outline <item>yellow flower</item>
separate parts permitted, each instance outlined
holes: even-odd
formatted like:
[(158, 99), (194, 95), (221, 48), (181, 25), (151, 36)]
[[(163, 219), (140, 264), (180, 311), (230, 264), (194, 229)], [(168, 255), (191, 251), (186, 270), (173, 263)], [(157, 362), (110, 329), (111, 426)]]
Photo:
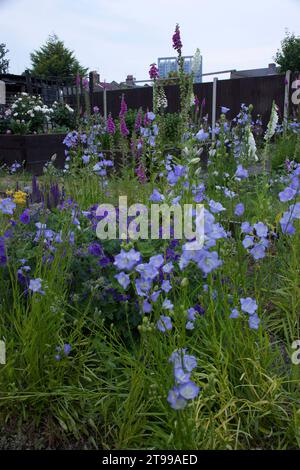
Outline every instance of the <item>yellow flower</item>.
[(12, 196), (13, 194), (13, 190), (7, 190), (6, 193), (7, 196)]
[(16, 191), (14, 194), (14, 199), (13, 199), (16, 204), (22, 205), (26, 203), (27, 194), (25, 192), (21, 191)]

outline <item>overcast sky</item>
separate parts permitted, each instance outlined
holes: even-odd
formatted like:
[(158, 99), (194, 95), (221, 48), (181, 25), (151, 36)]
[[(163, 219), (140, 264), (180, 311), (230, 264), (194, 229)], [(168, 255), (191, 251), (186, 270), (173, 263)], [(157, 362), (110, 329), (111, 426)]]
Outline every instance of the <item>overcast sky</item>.
[(125, 80), (127, 74), (133, 74), (136, 79), (148, 78), (149, 65), (159, 57), (173, 55), (172, 44), (172, 35), (176, 22), (180, 23), (184, 54), (192, 56), (198, 46), (203, 56), (204, 72), (232, 69), (242, 69), (264, 67), (272, 61), (287, 28), (298, 36), (300, 32), (300, 0), (147, 0), (0, 0), (0, 43), (5, 42), (9, 50), (10, 73), (21, 74), (25, 68), (30, 67), (30, 52), (40, 47), (51, 33), (56, 33), (75, 53), (81, 64), (100, 73), (101, 80)]

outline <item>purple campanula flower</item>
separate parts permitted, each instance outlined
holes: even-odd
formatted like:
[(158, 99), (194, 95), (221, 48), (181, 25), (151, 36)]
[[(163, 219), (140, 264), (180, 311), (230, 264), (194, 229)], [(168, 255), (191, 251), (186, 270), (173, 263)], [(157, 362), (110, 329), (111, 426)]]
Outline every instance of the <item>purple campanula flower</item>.
[(239, 311), (235, 308), (234, 307), (231, 311), (231, 315), (230, 313), (229, 318), (238, 318), (239, 316)]
[(183, 364), (185, 369), (190, 372), (197, 367), (197, 359), (193, 356), (188, 354), (184, 354), (183, 357)]
[(193, 321), (190, 321), (186, 322), (186, 329), (189, 330), (193, 330), (194, 328), (194, 323)]
[(120, 272), (114, 276), (122, 287), (123, 287), (124, 290), (126, 290), (130, 283), (130, 280), (129, 275), (128, 275), (124, 272)]
[(136, 279), (135, 282), (136, 289), (138, 296), (144, 296), (144, 297), (148, 296), (148, 293), (152, 286), (152, 281), (149, 279), (139, 278), (141, 279)]
[(180, 385), (178, 389), (180, 396), (187, 400), (196, 398), (198, 396), (200, 389), (193, 381), (190, 381), (186, 383)]
[(225, 114), (230, 111), (230, 108), (224, 107), (226, 106), (221, 106), (221, 113)]
[(152, 310), (152, 306), (150, 302), (146, 299), (143, 302), (143, 308), (142, 306), (143, 312), (144, 313), (150, 313)]
[(164, 263), (164, 259), (163, 255), (159, 254), (160, 255), (155, 255), (151, 257), (150, 256), (149, 264), (150, 264), (156, 268), (160, 268), (163, 264)]
[(278, 195), (281, 202), (285, 202), (289, 201), (293, 199), (297, 193), (298, 192), (294, 189), (290, 187), (288, 187), (283, 190), (283, 191), (278, 194), (280, 195)]
[(174, 268), (173, 264), (174, 263), (170, 262), (166, 264), (165, 264), (162, 269), (163, 272), (167, 274), (171, 273)]
[(257, 330), (259, 326), (260, 322), (260, 320), (256, 313), (250, 316), (248, 320), (249, 327), (252, 329), (256, 329)]
[(248, 178), (248, 171), (245, 169), (243, 167), (240, 163), (237, 167), (237, 169), (235, 175), (238, 178), (243, 179)]
[(190, 372), (186, 372), (182, 367), (174, 367), (174, 377), (177, 384), (182, 384), (188, 382), (190, 379), (191, 374)]
[(170, 185), (172, 186), (174, 185), (178, 182), (179, 178), (177, 175), (175, 175), (174, 171), (170, 171), (168, 174), (167, 179)]
[(103, 251), (102, 247), (99, 243), (95, 242), (94, 242), (90, 244), (88, 248), (88, 253), (94, 256), (95, 256), (99, 257), (103, 255)]
[(25, 224), (25, 225), (29, 224), (30, 220), (30, 211), (29, 209), (25, 209), (21, 215), (20, 214), (20, 219), (21, 223)]
[(111, 265), (111, 261), (109, 257), (105, 256), (103, 256), (99, 261), (99, 265), (103, 267), (105, 267), (109, 265), (110, 263)]
[(150, 263), (144, 263), (140, 264), (135, 268), (137, 272), (139, 272), (142, 278), (144, 279), (153, 280), (159, 273), (158, 269), (152, 264)]
[(264, 224), (261, 222), (257, 222), (259, 223), (254, 224), (254, 228), (258, 237), (267, 237), (268, 233), (268, 227)]
[(286, 212), (285, 212), (279, 222), (280, 222), (281, 228), (284, 234), (293, 235), (295, 232), (295, 228), (293, 225), (293, 219), (290, 212), (288, 211)]
[(174, 306), (169, 299), (165, 299), (162, 305), (162, 308), (166, 310), (173, 310)]
[(14, 209), (16, 208), (16, 204), (13, 202), (11, 198), (5, 198), (0, 201), (0, 212), (1, 210), (3, 214), (13, 215)]
[(39, 278), (35, 278), (37, 279), (31, 279), (29, 283), (29, 290), (30, 290), (34, 293), (38, 293), (42, 294), (46, 293), (42, 290), (42, 280)]
[(72, 348), (70, 344), (66, 343), (65, 343), (63, 347), (63, 351), (65, 356), (68, 356), (70, 353)]
[(239, 217), (243, 215), (245, 210), (244, 204), (242, 203), (238, 203), (235, 207), (234, 214)]
[(200, 315), (204, 315), (205, 313), (205, 308), (200, 305), (201, 304), (196, 304), (194, 308), (195, 308), (195, 309)]
[(154, 189), (149, 199), (152, 202), (156, 202), (154, 203), (161, 202), (164, 200), (164, 195), (160, 194), (158, 190), (156, 189)]
[(250, 250), (250, 254), (252, 255), (255, 260), (261, 259), (265, 257), (265, 253), (266, 249), (264, 245), (261, 243), (256, 243), (253, 248)]
[(256, 311), (258, 307), (258, 306), (255, 300), (249, 297), (245, 298), (241, 298), (240, 300), (241, 306), (242, 311), (249, 314), (249, 315), (253, 315)]
[[(155, 117), (156, 117), (155, 113), (151, 112), (153, 111), (148, 111), (147, 114), (147, 120), (150, 122), (154, 121)], [(154, 124), (153, 126), (153, 130), (156, 129), (156, 131), (154, 131), (154, 135), (158, 135), (157, 128), (158, 130), (157, 125)]]
[(204, 131), (204, 130), (202, 127), (195, 136), (196, 139), (201, 142), (202, 141), (208, 139), (209, 135), (209, 133)]
[(219, 212), (227, 210), (222, 206), (222, 204), (218, 202), (213, 201), (215, 200), (210, 200), (209, 203), (209, 205), (211, 212), (215, 213), (219, 213)]
[(162, 283), (161, 287), (163, 291), (167, 293), (172, 289), (172, 285), (171, 285), (169, 280), (164, 280)]
[(169, 359), (169, 362), (174, 364), (174, 368), (179, 367), (183, 367), (183, 358), (186, 353), (186, 348), (182, 348), (174, 351), (171, 355)]
[(244, 239), (242, 243), (244, 247), (245, 249), (246, 247), (246, 249), (254, 245), (254, 237), (252, 236), (247, 235)]
[(194, 308), (192, 307), (187, 310), (187, 317), (189, 321), (194, 321), (196, 318), (198, 314), (197, 310)]
[(123, 249), (121, 251), (118, 255), (116, 255), (114, 259), (115, 259), (114, 264), (119, 270), (127, 270), (129, 271), (133, 269), (136, 264), (140, 261), (141, 257), (140, 253), (132, 248), (128, 252)]
[(224, 188), (224, 195), (229, 198), (233, 198), (237, 195), (236, 194), (235, 192), (228, 189), (229, 188)]
[(253, 231), (253, 227), (251, 226), (249, 222), (246, 221), (241, 224), (241, 229), (242, 233), (248, 234), (252, 232)]
[(299, 202), (292, 205), (289, 207), (289, 211), (292, 217), (292, 218), (296, 219), (300, 219), (300, 202)]
[(207, 251), (203, 250), (203, 252), (197, 264), (199, 268), (203, 271), (204, 275), (209, 273), (224, 263), (218, 258), (218, 254), (216, 251), (212, 252)]
[(167, 400), (171, 407), (175, 410), (181, 410), (185, 408), (187, 404), (187, 401), (179, 395), (179, 393), (176, 387), (174, 389), (170, 390), (168, 395)]
[(172, 205), (179, 205), (179, 201), (181, 200), (181, 196), (178, 196), (172, 199)]
[(88, 155), (83, 155), (82, 158), (82, 160), (84, 164), (88, 164), (90, 160), (90, 156)]
[(160, 318), (157, 323), (157, 329), (162, 332), (166, 332), (168, 330), (170, 331), (172, 328), (172, 321), (170, 317), (169, 316), (161, 315)]

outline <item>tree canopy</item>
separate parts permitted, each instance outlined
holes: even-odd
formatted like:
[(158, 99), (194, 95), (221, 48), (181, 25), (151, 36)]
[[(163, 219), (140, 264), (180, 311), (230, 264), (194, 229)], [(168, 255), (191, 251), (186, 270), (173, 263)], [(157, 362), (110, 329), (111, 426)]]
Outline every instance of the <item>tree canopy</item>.
[(3, 74), (8, 73), (9, 65), (9, 61), (6, 57), (6, 55), (9, 51), (6, 48), (6, 44), (4, 43), (0, 43), (0, 74)]
[(81, 66), (75, 56), (73, 51), (69, 50), (59, 38), (55, 34), (50, 36), (44, 45), (39, 49), (30, 54), (32, 63), (31, 74), (43, 78), (66, 78), (75, 76), (78, 72), (82, 76), (86, 75), (88, 69)]
[(281, 43), (281, 49), (278, 50), (274, 58), (276, 62), (280, 67), (280, 72), (285, 72), (290, 69), (293, 72), (300, 72), (300, 37), (292, 33), (286, 32), (286, 36)]

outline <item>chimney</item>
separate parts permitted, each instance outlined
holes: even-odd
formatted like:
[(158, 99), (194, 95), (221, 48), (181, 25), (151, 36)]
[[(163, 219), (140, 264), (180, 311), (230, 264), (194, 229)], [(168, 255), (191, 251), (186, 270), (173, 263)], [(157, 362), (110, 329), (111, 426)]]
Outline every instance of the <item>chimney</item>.
[(126, 85), (129, 87), (134, 87), (135, 85), (134, 80), (136, 79), (132, 76), (134, 75), (127, 75), (126, 80)]
[(91, 71), (92, 75), (93, 75), (93, 79), (94, 91), (97, 89), (98, 89), (99, 84), (100, 80), (100, 76), (97, 71)]
[(275, 63), (271, 63), (269, 64), (268, 65), (268, 73), (269, 75), (276, 74), (277, 74), (277, 70), (276, 65)]

